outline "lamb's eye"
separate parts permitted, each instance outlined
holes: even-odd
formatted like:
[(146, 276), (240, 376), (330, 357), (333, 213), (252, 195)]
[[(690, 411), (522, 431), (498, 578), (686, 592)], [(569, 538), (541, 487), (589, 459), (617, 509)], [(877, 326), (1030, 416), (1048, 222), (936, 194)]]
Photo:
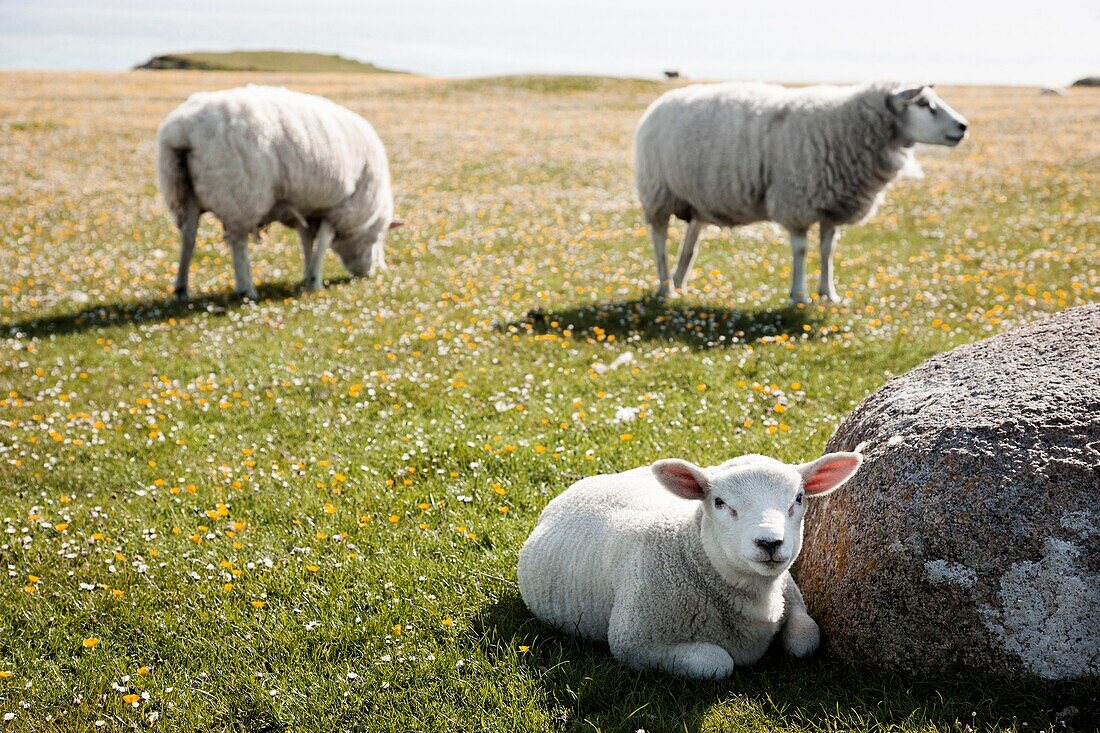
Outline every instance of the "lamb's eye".
[(803, 494), (799, 494), (796, 498), (795, 503), (801, 505), (803, 502)]
[(723, 499), (718, 497), (714, 497), (714, 504), (715, 508), (721, 508), (727, 505), (726, 504)]

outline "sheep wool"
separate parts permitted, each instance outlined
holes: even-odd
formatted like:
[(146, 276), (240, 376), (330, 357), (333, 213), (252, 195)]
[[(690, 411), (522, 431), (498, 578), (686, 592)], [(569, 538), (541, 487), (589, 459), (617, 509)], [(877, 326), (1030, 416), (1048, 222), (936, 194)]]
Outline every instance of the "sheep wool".
[(232, 252), (238, 293), (255, 298), (246, 249), (248, 235), (275, 221), (297, 229), (302, 241), (306, 288), (319, 289), (321, 260), (330, 244), (352, 275), (364, 275), (384, 266), (383, 238), (393, 223), (394, 206), (385, 147), (370, 124), (358, 115), (322, 97), (277, 88), (251, 85), (241, 88), (193, 95), (166, 117), (158, 132), (158, 178), (161, 192), (182, 234), (181, 259), (176, 292), (186, 297), (188, 272), (199, 215), (208, 211), (221, 220)]

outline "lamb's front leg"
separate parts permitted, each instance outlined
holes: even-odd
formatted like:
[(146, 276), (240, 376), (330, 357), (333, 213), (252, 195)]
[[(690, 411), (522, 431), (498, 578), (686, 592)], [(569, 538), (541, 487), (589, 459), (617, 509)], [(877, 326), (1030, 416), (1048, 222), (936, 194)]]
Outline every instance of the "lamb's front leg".
[(807, 231), (798, 232), (790, 231), (792, 259), (792, 283), (790, 293), (791, 304), (804, 304), (809, 302), (806, 292), (805, 275), (804, 268), (807, 250)]
[(779, 634), (783, 648), (795, 657), (805, 657), (816, 651), (820, 643), (820, 630), (818, 625), (808, 614), (801, 593), (794, 580), (788, 573), (785, 579), (784, 593), (785, 611), (785, 622)]
[[(724, 679), (733, 672), (734, 662), (728, 652), (714, 644), (703, 642), (683, 642), (663, 643), (656, 640), (673, 630), (660, 626), (652, 627), (647, 623), (645, 613), (636, 613), (643, 606), (617, 603), (612, 613), (608, 630), (608, 642), (613, 656), (625, 665), (637, 669), (659, 669), (674, 675), (696, 679)], [(662, 619), (666, 625), (668, 619)]]
[(834, 287), (833, 264), (833, 252), (836, 233), (836, 226), (821, 224), (820, 231), (821, 277), (819, 284), (819, 294), (824, 300), (835, 303), (841, 300)]

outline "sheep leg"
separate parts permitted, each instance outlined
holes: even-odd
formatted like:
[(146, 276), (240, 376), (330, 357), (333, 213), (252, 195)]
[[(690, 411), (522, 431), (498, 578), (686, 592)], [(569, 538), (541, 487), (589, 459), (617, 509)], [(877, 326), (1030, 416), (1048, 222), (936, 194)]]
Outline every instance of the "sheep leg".
[(667, 219), (663, 222), (651, 222), (650, 226), (659, 283), (658, 282), (657, 298), (666, 298), (669, 292), (669, 276), (666, 255), (666, 247), (668, 231), (668, 224)]
[(793, 578), (787, 573), (784, 589), (785, 613), (786, 618), (779, 634), (782, 647), (795, 657), (804, 657), (815, 652), (820, 643), (820, 630), (816, 622), (808, 615), (802, 595)]
[(334, 229), (331, 223), (326, 220), (320, 224), (314, 243), (314, 249), (309, 263), (306, 268), (305, 277), (305, 289), (311, 291), (320, 290), (323, 286), (321, 273), (324, 256), (335, 235)]
[(174, 293), (178, 300), (186, 300), (188, 296), (190, 266), (196, 243), (198, 224), (201, 213), (196, 202), (192, 200), (188, 204), (180, 222), (181, 240), (181, 245), (179, 267), (175, 284)]
[(259, 300), (259, 295), (252, 282), (251, 271), (248, 253), (248, 234), (232, 233), (227, 232), (226, 237), (231, 249), (235, 281), (236, 295), (253, 300)]
[(692, 219), (688, 224), (684, 240), (682, 245), (676, 270), (673, 279), (673, 287), (676, 292), (683, 289), (692, 268), (696, 253), (696, 245), (705, 224), (698, 219)]
[(314, 230), (308, 226), (299, 226), (297, 228), (300, 238), (303, 260), (303, 267), (304, 277), (310, 265), (312, 257), (314, 240)]
[(723, 679), (732, 674), (735, 666), (731, 656), (722, 648), (714, 644), (703, 642), (687, 642), (674, 644), (652, 644), (626, 649), (611, 648), (613, 655), (630, 666), (637, 668), (657, 668), (677, 676), (703, 680), (708, 679)]
[(827, 301), (837, 302), (841, 300), (836, 291), (834, 285), (832, 258), (836, 232), (836, 227), (822, 224), (820, 230), (821, 277), (818, 291), (820, 296)]
[(805, 275), (804, 268), (807, 249), (807, 240), (806, 231), (790, 231), (792, 259), (792, 283), (790, 293), (791, 304), (804, 304), (809, 302), (806, 293)]
[(389, 269), (385, 260), (384, 249), (384, 245), (382, 241), (377, 241), (372, 245), (370, 265), (368, 274), (373, 275), (382, 270)]

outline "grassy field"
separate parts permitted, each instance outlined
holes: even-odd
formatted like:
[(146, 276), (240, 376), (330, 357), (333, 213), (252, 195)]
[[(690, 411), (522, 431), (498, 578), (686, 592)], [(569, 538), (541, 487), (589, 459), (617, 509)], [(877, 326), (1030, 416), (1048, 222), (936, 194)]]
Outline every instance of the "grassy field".
[(160, 61), (160, 68), (175, 68), (191, 70), (284, 73), (308, 72), (313, 73), (392, 73), (391, 70), (381, 68), (372, 64), (336, 55), (302, 52), (272, 51), (232, 51), (228, 52), (198, 52), (176, 53), (155, 57), (154, 61)]
[[(783, 234), (768, 225), (706, 235), (689, 295), (662, 305), (650, 299), (655, 271), (631, 184), (632, 125), (663, 87), (657, 83), (573, 78), (524, 78), (454, 82), (395, 76), (307, 76), (150, 72), (122, 74), (0, 74), (0, 563), (0, 713), (3, 730), (635, 731), (1054, 730), (1089, 728), (1098, 710), (1096, 685), (1012, 684), (970, 679), (916, 680), (842, 665), (825, 654), (800, 663), (775, 655), (721, 683), (693, 683), (621, 669), (605, 650), (549, 632), (526, 613), (514, 582), (517, 552), (546, 501), (579, 477), (678, 455), (707, 465), (749, 451), (800, 461), (816, 456), (841, 418), (871, 390), (932, 354), (1100, 297), (1098, 190), (1100, 186), (1100, 91), (1074, 90), (1064, 99), (1026, 89), (945, 88), (940, 93), (972, 122), (973, 137), (958, 148), (922, 151), (925, 179), (899, 181), (873, 221), (845, 232), (836, 257), (845, 305), (786, 308), (790, 255)], [(215, 222), (202, 225), (192, 280), (197, 300), (183, 307), (169, 300), (179, 244), (154, 185), (155, 127), (191, 91), (236, 85), (248, 79), (326, 94), (371, 119), (388, 145), (403, 228), (389, 240), (389, 270), (374, 280), (348, 280), (334, 256), (327, 261), (328, 290), (299, 294), (300, 255), (292, 233), (274, 227), (251, 250), (262, 302), (233, 301), (230, 261)]]

